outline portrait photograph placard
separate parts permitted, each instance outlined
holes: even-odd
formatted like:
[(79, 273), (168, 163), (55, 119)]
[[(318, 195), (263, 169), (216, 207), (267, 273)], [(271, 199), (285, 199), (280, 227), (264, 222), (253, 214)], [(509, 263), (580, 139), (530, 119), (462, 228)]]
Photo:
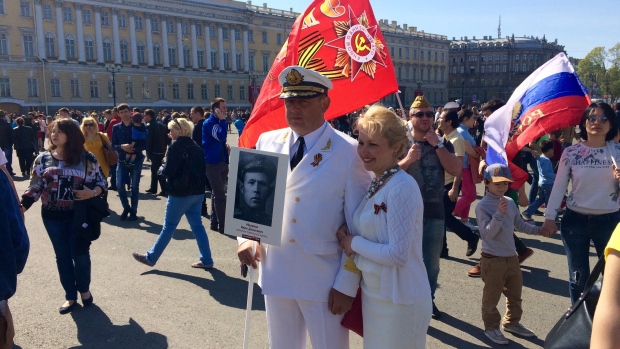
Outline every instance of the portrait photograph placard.
[(273, 245), (280, 245), (287, 172), (289, 167), (289, 155), (236, 147), (231, 147), (230, 158), (230, 170), (228, 183), (225, 234), (254, 240)]

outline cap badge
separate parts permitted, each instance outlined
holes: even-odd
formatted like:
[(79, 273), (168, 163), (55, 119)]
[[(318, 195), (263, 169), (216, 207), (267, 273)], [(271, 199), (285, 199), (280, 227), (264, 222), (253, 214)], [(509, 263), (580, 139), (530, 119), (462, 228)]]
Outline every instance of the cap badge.
[(304, 78), (297, 70), (293, 69), (292, 68), (286, 76), (286, 81), (288, 84), (293, 86), (298, 85), (302, 82)]
[(322, 154), (319, 153), (314, 156), (314, 162), (311, 163), (311, 164), (313, 167), (317, 167), (322, 160), (323, 159)]

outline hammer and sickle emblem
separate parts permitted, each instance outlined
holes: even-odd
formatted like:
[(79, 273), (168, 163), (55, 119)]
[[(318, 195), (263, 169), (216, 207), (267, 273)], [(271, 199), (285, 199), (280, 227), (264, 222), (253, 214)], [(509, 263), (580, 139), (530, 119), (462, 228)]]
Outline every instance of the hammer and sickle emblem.
[(358, 33), (356, 36), (355, 43), (356, 49), (356, 53), (360, 53), (360, 51), (362, 51), (366, 50), (370, 51), (370, 47), (367, 45), (366, 44), (366, 38)]

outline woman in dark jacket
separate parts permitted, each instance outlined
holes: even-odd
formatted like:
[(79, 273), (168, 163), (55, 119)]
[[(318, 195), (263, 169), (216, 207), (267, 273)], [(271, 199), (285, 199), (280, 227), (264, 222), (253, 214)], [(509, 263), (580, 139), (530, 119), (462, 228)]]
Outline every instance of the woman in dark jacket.
[(196, 240), (200, 254), (200, 260), (190, 265), (195, 268), (209, 269), (213, 267), (213, 263), (208, 238), (201, 219), (201, 207), (204, 193), (206, 168), (202, 150), (191, 138), (193, 125), (188, 119), (176, 118), (169, 122), (168, 127), (170, 131), (170, 136), (173, 140), (167, 151), (165, 164), (161, 171), (166, 176), (168, 197), (163, 227), (161, 232), (153, 247), (145, 254), (133, 253), (133, 257), (138, 261), (149, 266), (154, 266), (170, 241), (183, 215), (186, 216)]
[(16, 119), (17, 127), (14, 128), (12, 132), (13, 143), (19, 160), (20, 169), (24, 177), (28, 176), (34, 159), (34, 151), (35, 153), (34, 143), (36, 140), (36, 135), (32, 128), (25, 125), (24, 119), (20, 117)]
[(13, 339), (15, 332), (12, 316), (9, 308), (8, 301), (15, 293), (17, 285), (17, 277), (24, 269), (29, 252), (29, 241), (17, 195), (11, 177), (5, 167), (6, 160), (2, 151), (0, 149), (0, 193), (5, 194), (0, 196), (0, 241), (0, 348), (13, 348)]

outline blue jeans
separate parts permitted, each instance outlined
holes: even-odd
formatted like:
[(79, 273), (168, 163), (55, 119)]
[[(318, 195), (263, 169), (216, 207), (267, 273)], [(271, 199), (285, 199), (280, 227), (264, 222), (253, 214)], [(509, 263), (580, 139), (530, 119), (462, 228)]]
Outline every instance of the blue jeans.
[[(129, 210), (134, 216), (137, 212), (139, 195), (139, 186), (141, 175), (142, 165), (145, 157), (138, 153), (133, 166), (128, 166), (120, 162), (117, 163), (116, 185), (120, 200), (122, 205), (125, 210)], [(129, 204), (127, 194), (126, 185), (131, 182), (131, 207)]]
[(13, 151), (12, 147), (5, 147), (7, 148), (2, 148), (2, 150), (4, 153), (7, 160), (6, 167), (9, 173), (11, 174), (13, 173), (12, 164), (12, 159)]
[(423, 242), (422, 240), (423, 259), (426, 270), (431, 290), (433, 300), (437, 286), (438, 275), (440, 270), (440, 256), (443, 246), (444, 236), (445, 232), (444, 227), (445, 221), (438, 219), (430, 219), (424, 218), (423, 221)]
[(116, 178), (117, 164), (110, 166), (110, 187), (115, 188), (116, 188)]
[(185, 197), (181, 197), (169, 196), (167, 201), (164, 221), (162, 230), (157, 240), (153, 246), (147, 253), (146, 257), (148, 261), (155, 264), (158, 260), (172, 238), (175, 231), (183, 215), (185, 215), (191, 228), (196, 240), (200, 254), (200, 260), (203, 264), (208, 265), (213, 264), (209, 242), (205, 229), (202, 223), (201, 214), (202, 202), (205, 195), (192, 195)]
[(56, 261), (62, 287), (65, 291), (65, 300), (77, 300), (77, 292), (88, 292), (91, 279), (91, 262), (89, 252), (90, 241), (84, 240), (75, 235), (73, 227), (73, 219), (51, 219), (43, 218), (43, 222), (53, 247), (56, 257)]
[(549, 199), (553, 187), (553, 183), (549, 184), (543, 184), (539, 185), (538, 190), (538, 196), (528, 207), (524, 212), (526, 215), (531, 216), (534, 212), (540, 208), (543, 203), (547, 206)]
[(575, 212), (567, 208), (562, 220), (561, 227), (561, 235), (568, 261), (569, 277), (569, 291), (572, 303), (576, 302), (583, 290), (590, 273), (589, 259), (590, 243), (590, 239), (594, 243), (597, 255), (600, 258), (616, 226), (620, 221), (620, 212), (616, 212), (602, 215), (587, 215)]
[(528, 153), (527, 156), (528, 158), (528, 162), (533, 173), (532, 177), (532, 181), (529, 193), (529, 197), (528, 198), (530, 203), (535, 201), (537, 197), (539, 188), (539, 182), (538, 184), (539, 176), (539, 172), (536, 158), (532, 155)]

